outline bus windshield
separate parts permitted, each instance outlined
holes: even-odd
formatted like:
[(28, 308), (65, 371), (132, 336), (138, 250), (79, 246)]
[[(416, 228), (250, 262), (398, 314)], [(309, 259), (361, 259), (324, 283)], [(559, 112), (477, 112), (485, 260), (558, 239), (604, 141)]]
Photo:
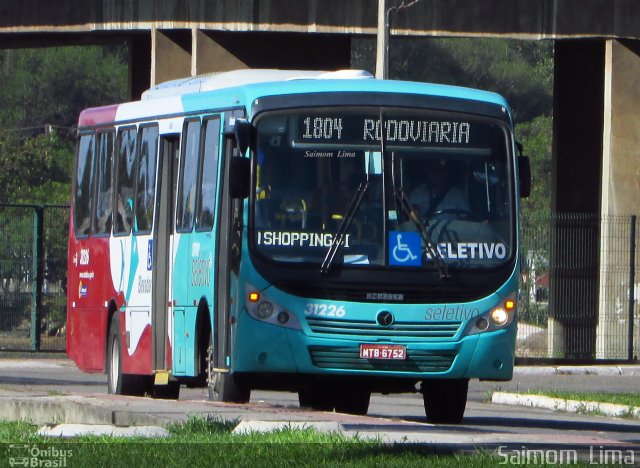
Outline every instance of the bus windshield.
[(331, 261), (352, 268), (379, 267), (425, 269), (484, 269), (497, 267), (511, 260), (514, 254), (514, 199), (510, 158), (511, 137), (504, 122), (472, 115), (425, 110), (365, 107), (361, 108), (318, 108), (266, 113), (256, 120), (257, 137), (252, 217), (252, 247), (261, 255), (275, 262), (324, 264), (338, 234), (344, 234)]

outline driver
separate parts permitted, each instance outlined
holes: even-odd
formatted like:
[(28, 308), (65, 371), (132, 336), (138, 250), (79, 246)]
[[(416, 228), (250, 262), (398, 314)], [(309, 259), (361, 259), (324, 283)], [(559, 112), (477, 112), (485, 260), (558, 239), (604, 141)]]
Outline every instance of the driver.
[(440, 160), (433, 160), (427, 163), (426, 181), (416, 186), (411, 192), (409, 198), (409, 202), (425, 220), (435, 218), (439, 220), (449, 220), (459, 218), (461, 214), (465, 214), (469, 212), (469, 206), (461, 189), (451, 182), (451, 171), (449, 165), (446, 161)]

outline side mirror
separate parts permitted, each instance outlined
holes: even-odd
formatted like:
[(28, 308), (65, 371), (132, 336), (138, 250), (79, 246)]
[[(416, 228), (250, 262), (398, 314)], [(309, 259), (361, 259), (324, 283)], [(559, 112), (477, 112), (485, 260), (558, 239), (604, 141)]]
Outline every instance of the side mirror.
[(250, 188), (250, 180), (251, 182), (250, 172), (251, 168), (250, 159), (240, 156), (235, 156), (230, 159), (230, 171), (229, 186), (230, 196), (233, 198), (245, 198), (249, 196)]
[(251, 124), (245, 119), (241, 118), (236, 118), (234, 126), (234, 134), (237, 148), (238, 148), (241, 155), (245, 155), (247, 150), (250, 146), (251, 142), (253, 129)]
[(522, 155), (523, 151), (523, 145), (516, 141), (516, 145), (519, 152), (519, 155), (517, 159), (518, 163), (520, 194), (521, 198), (526, 198), (530, 196), (532, 183), (531, 178), (531, 174), (530, 161), (528, 157)]

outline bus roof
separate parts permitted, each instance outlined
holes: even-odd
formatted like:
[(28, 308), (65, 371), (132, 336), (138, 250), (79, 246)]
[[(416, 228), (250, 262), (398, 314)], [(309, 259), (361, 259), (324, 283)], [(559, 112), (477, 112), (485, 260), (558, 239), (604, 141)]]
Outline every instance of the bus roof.
[(193, 93), (217, 90), (236, 87), (251, 84), (285, 81), (316, 79), (374, 79), (373, 75), (364, 70), (349, 70), (325, 71), (303, 70), (255, 69), (244, 69), (227, 72), (208, 74), (174, 80), (162, 83), (144, 92), (141, 99), (146, 100)]
[(120, 121), (127, 121), (185, 113), (217, 108), (221, 109), (242, 106), (246, 106), (248, 112), (252, 101), (266, 96), (326, 92), (361, 92), (414, 94), (438, 96), (487, 102), (509, 109), (507, 102), (503, 97), (495, 93), (468, 88), (436, 84), (375, 79), (370, 73), (362, 70), (344, 70), (332, 71), (246, 69), (214, 74), (204, 75), (174, 80), (160, 84), (144, 92), (140, 101), (87, 109), (80, 114), (78, 127), (107, 125)]

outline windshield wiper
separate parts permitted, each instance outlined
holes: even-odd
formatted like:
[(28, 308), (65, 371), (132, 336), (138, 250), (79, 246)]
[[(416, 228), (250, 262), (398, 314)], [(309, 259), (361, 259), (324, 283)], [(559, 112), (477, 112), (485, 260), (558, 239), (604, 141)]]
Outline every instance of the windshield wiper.
[(369, 185), (368, 179), (360, 183), (353, 197), (350, 202), (347, 212), (341, 222), (330, 246), (320, 268), (320, 272), (325, 275), (328, 273), (334, 260), (335, 256), (340, 248), (345, 242), (346, 234), (351, 225), (356, 213), (360, 206), (365, 193)]
[(441, 279), (447, 279), (451, 277), (447, 266), (436, 246), (432, 242), (423, 223), (419, 218), (419, 216), (415, 209), (412, 207), (407, 196), (402, 187), (395, 188), (395, 195), (405, 213), (417, 228), (425, 247), (424, 248), (425, 250), (433, 260), (435, 265), (439, 272)]

